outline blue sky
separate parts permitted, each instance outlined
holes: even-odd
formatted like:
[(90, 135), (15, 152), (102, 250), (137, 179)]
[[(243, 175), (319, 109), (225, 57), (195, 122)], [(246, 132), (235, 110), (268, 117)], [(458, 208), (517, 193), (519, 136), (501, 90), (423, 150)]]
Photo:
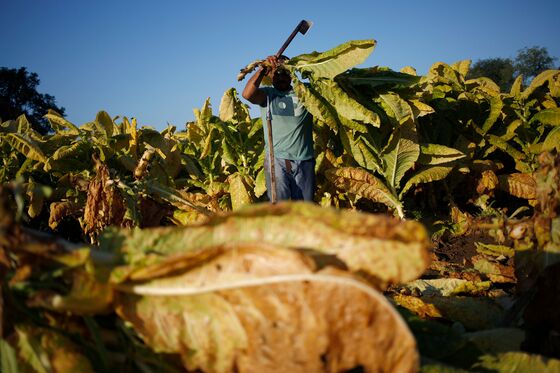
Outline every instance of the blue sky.
[(236, 82), (237, 71), (251, 61), (274, 54), (301, 19), (313, 20), (315, 26), (304, 36), (298, 35), (285, 53), (290, 56), (329, 49), (349, 40), (376, 39), (377, 47), (363, 66), (387, 66), (395, 70), (411, 65), (424, 75), (433, 63), (440, 61), (451, 63), (464, 59), (475, 60), (498, 57), (514, 57), (522, 47), (545, 46), (553, 57), (560, 57), (560, 0), (545, 0), (537, 2), (494, 0), (449, 1), (439, 0), (409, 1), (294, 1), (290, 2), (222, 1), (157, 1), (0, 0), (0, 14), (3, 34), (0, 40), (0, 65), (12, 68), (26, 66), (29, 71), (38, 73), (41, 82), (38, 91), (56, 96), (57, 104), (66, 107), (66, 117), (77, 125), (94, 119), (98, 110), (107, 110), (110, 115), (136, 117), (140, 124), (162, 129), (169, 123), (183, 130), (185, 122), (193, 119), (193, 108), (201, 106), (208, 96), (217, 112), (223, 92), (232, 86), (241, 92), (245, 82)]

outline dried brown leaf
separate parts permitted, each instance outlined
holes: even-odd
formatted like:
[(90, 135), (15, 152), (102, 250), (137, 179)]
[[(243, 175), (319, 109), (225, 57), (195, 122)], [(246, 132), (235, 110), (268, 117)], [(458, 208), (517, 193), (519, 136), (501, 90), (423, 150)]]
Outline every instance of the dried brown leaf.
[(242, 245), (234, 249), (230, 249), (180, 276), (158, 279), (142, 285), (118, 285), (120, 291), (115, 301), (118, 314), (131, 323), (147, 344), (157, 351), (179, 354), (186, 369), (207, 372), (337, 372), (361, 366), (367, 371), (412, 372), (418, 370), (418, 358), (413, 337), (403, 321), (382, 295), (367, 285), (344, 272), (330, 268), (315, 272), (313, 263), (305, 256), (296, 251), (273, 247)]

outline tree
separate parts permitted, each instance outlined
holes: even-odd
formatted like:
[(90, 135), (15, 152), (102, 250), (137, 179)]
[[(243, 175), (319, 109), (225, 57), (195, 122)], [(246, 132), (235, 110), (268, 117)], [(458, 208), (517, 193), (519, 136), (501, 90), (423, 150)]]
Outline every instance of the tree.
[(47, 113), (48, 109), (53, 109), (63, 116), (65, 109), (62, 107), (58, 107), (55, 103), (55, 97), (51, 95), (37, 92), (37, 87), (40, 82), (37, 74), (28, 72), (25, 66), (18, 69), (13, 69), (2, 67), (0, 69), (0, 118), (3, 120), (14, 119), (24, 113), (34, 129), (40, 133), (45, 134), (49, 132), (51, 128), (48, 122), (43, 116)]
[(515, 70), (518, 75), (523, 74), (524, 82), (526, 83), (543, 71), (554, 68), (553, 64), (556, 58), (550, 56), (547, 49), (544, 47), (535, 46), (530, 48), (526, 47), (518, 51), (515, 61)]
[(500, 87), (502, 91), (509, 91), (514, 81), (514, 65), (511, 59), (507, 58), (490, 58), (480, 60), (475, 63), (470, 70), (467, 76), (470, 79), (480, 77), (486, 77), (492, 79)]

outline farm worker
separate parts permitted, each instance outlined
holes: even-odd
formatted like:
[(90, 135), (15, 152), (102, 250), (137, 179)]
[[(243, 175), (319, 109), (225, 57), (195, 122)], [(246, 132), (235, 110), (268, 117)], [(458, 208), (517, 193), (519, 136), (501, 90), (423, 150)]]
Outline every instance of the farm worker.
[[(266, 58), (271, 68), (262, 67), (250, 78), (243, 91), (242, 96), (252, 103), (260, 106), (263, 123), (266, 123), (266, 117), (267, 109), (270, 108), (272, 121), (272, 134), (274, 150), (277, 200), (300, 200), (313, 201), (315, 178), (314, 170), (315, 164), (313, 148), (312, 125), (312, 116), (298, 99), (291, 85), (291, 78), (289, 72), (281, 65), (289, 59), (284, 56), (271, 56)], [(269, 148), (267, 132), (267, 126), (263, 124), (266, 151), (265, 164), (265, 172), (268, 198), (271, 199), (271, 182), (268, 150)], [(266, 74), (271, 79), (273, 87), (260, 87), (262, 81)]]

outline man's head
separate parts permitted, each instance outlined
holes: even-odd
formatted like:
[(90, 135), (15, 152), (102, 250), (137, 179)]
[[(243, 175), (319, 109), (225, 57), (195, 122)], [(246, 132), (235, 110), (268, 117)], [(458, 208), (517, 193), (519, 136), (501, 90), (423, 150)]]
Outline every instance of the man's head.
[(278, 59), (279, 64), (276, 68), (272, 69), (269, 73), (269, 77), (272, 81), (273, 86), (277, 89), (281, 91), (289, 91), (291, 88), (291, 77), (289, 71), (281, 65), (290, 59), (282, 54)]

